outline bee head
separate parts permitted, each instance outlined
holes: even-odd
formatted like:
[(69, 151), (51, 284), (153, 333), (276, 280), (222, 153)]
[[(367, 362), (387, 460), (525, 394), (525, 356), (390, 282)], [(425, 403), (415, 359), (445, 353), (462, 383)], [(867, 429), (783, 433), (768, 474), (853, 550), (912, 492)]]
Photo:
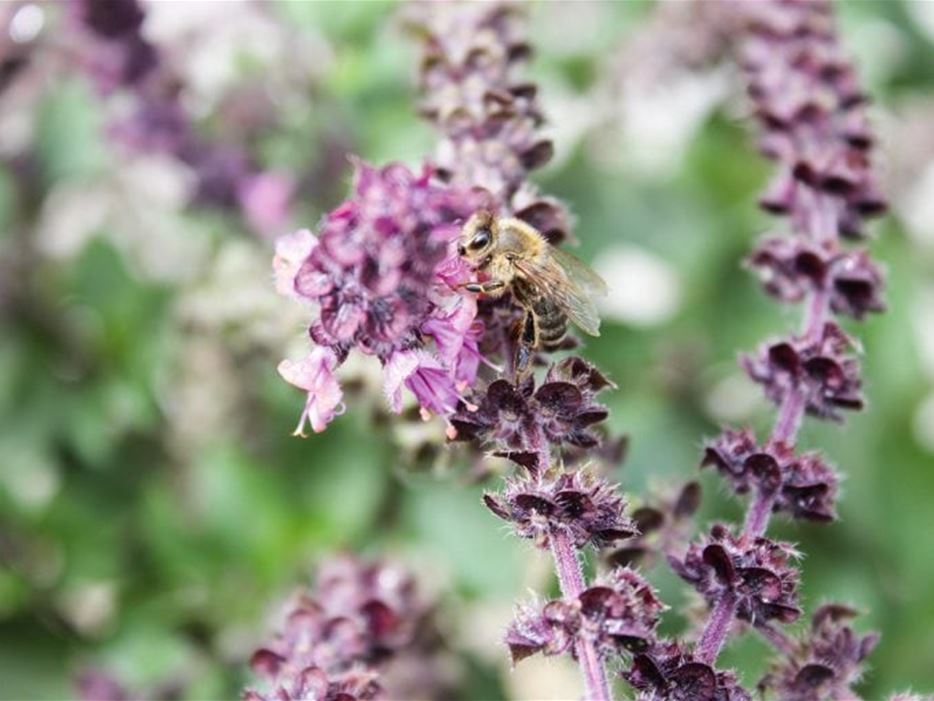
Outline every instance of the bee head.
[(488, 211), (482, 210), (473, 215), (464, 226), (458, 244), (458, 255), (469, 262), (477, 262), (487, 255), (494, 242), (494, 230), (495, 226), (493, 217)]

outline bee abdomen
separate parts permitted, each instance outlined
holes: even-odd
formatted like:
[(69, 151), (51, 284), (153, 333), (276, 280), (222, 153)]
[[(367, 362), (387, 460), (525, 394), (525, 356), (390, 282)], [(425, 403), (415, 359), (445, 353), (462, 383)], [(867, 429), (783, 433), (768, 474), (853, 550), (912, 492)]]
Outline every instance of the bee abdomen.
[(550, 351), (559, 348), (566, 337), (567, 327), (567, 316), (553, 305), (542, 305), (537, 310), (539, 343), (544, 350)]

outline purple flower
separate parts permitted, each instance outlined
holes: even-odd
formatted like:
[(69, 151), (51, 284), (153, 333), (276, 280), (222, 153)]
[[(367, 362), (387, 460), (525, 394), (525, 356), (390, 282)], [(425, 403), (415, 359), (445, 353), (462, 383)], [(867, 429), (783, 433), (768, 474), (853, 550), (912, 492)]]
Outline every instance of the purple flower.
[(107, 39), (116, 39), (139, 32), (144, 19), (144, 14), (137, 0), (71, 0), (71, 9), (87, 27), (100, 36)]
[(591, 430), (594, 425), (605, 420), (608, 414), (606, 408), (595, 400), (597, 393), (613, 384), (584, 359), (573, 357), (564, 360), (553, 366), (546, 375), (543, 384), (536, 390), (532, 378), (516, 386), (503, 379), (494, 381), (476, 402), (478, 407), (462, 407), (451, 419), (459, 440), (477, 440), (494, 444), (504, 451), (532, 451), (541, 434), (552, 445), (565, 444), (585, 448), (595, 447), (599, 442), (599, 436)]
[(540, 475), (537, 470), (507, 480), (505, 490), (501, 495), (484, 494), (484, 502), (493, 513), (512, 524), (519, 537), (532, 539), (538, 547), (547, 548), (550, 535), (557, 531), (565, 533), (578, 549), (591, 542), (595, 547), (602, 547), (635, 534), (635, 529), (631, 521), (624, 515), (625, 503), (614, 485), (588, 470), (582, 468), (567, 472), (550, 470)]
[(863, 663), (878, 641), (878, 634), (870, 633), (860, 637), (846, 622), (857, 614), (853, 609), (837, 604), (829, 604), (820, 607), (814, 612), (810, 631), (798, 644), (793, 654), (769, 673), (760, 683), (759, 688), (773, 690), (779, 698), (789, 701), (819, 701), (830, 698), (850, 698), (854, 697), (851, 687), (860, 679)]
[(251, 179), (253, 167), (247, 154), (239, 147), (207, 143), (196, 139), (193, 134), (190, 142), (176, 155), (194, 170), (197, 176), (197, 185), (193, 200), (198, 204), (231, 209), (239, 207), (241, 203), (240, 194), (241, 185)]
[(520, 607), (506, 634), (506, 639), (514, 664), (533, 654), (557, 655), (572, 650), (579, 638), (586, 638), (603, 658), (626, 652), (631, 653), (644, 650), (652, 643), (660, 614), (665, 607), (659, 600), (655, 591), (641, 575), (627, 568), (617, 568), (585, 590), (574, 600), (553, 600), (541, 606), (535, 605)]
[(154, 152), (168, 153), (185, 161), (180, 155), (192, 152), (193, 131), (191, 121), (178, 100), (171, 98), (154, 97), (147, 95), (128, 117), (108, 125), (108, 135), (116, 142), (131, 151), (147, 153)]
[(771, 237), (762, 241), (748, 260), (749, 265), (756, 269), (767, 291), (783, 301), (792, 302), (801, 301), (810, 291), (829, 290), (832, 311), (861, 319), (866, 313), (885, 311), (881, 296), (883, 282), (882, 273), (863, 250), (842, 252), (833, 244), (816, 245), (797, 237)]
[(505, 635), (505, 641), (509, 649), (513, 665), (534, 654), (541, 653), (547, 656), (559, 655), (572, 651), (581, 625), (578, 602), (569, 602), (562, 600), (552, 600), (543, 605), (520, 605), (517, 609), (516, 614)]
[(278, 369), (281, 376), (289, 383), (307, 392), (306, 402), (294, 435), (304, 436), (304, 426), (307, 421), (315, 433), (321, 432), (333, 418), (343, 412), (342, 398), (343, 394), (334, 373), (339, 363), (338, 355), (329, 348), (319, 346), (314, 348), (307, 357), (297, 362), (286, 359), (280, 362)]
[(836, 324), (829, 322), (824, 325), (822, 335), (814, 342), (805, 337), (796, 337), (789, 340), (764, 344), (755, 355), (741, 356), (742, 365), (753, 380), (763, 385), (767, 396), (778, 405), (791, 391), (800, 392), (805, 397), (807, 413), (822, 418), (841, 421), (840, 409), (852, 410), (861, 409), (864, 405), (858, 362), (846, 352), (853, 347), (853, 342)]
[(422, 325), (421, 332), (434, 341), (438, 356), (447, 368), (453, 368), (453, 377), (460, 391), (474, 385), (480, 364), (485, 361), (478, 348), (484, 329), (483, 323), (476, 319), (477, 312), (476, 301), (473, 297), (458, 297), (453, 309), (447, 312), (440, 309)]
[(735, 537), (725, 525), (718, 524), (713, 526), (709, 534), (690, 546), (683, 558), (669, 556), (669, 562), (676, 573), (689, 583), (712, 605), (728, 591), (737, 599), (736, 616), (756, 625), (774, 619), (787, 623), (793, 622), (801, 615), (797, 603), (798, 572), (789, 561), (797, 557), (796, 551), (788, 544), (761, 537), (749, 540), (744, 536)]
[(797, 518), (821, 521), (832, 521), (835, 517), (835, 502), (839, 479), (835, 471), (814, 451), (795, 456), (793, 449), (782, 443), (771, 443), (763, 447), (758, 445), (751, 430), (726, 429), (720, 436), (706, 443), (702, 466), (715, 466), (732, 484), (736, 493), (745, 493), (754, 488), (775, 495), (773, 510), (777, 512), (786, 512)]
[(527, 172), (549, 161), (554, 150), (551, 142), (537, 133), (543, 120), (536, 98), (536, 88), (532, 83), (516, 81), (516, 66), (531, 53), (524, 36), (524, 24), (516, 8), (504, 3), (413, 3), (408, 10), (406, 21), (422, 41), (423, 53), (420, 69), (421, 112), (443, 135), (437, 154), (439, 174), (450, 182), (467, 187), (480, 187), (488, 192), (509, 211), (528, 221), (553, 240), (563, 237), (568, 229), (568, 216), (556, 200), (541, 197), (527, 181)]
[[(195, 174), (192, 201), (197, 204), (240, 211), (249, 224), (264, 234), (274, 233), (284, 224), (292, 186), (287, 177), (261, 172), (247, 149), (233, 142), (219, 143), (203, 135), (183, 103), (185, 87), (157, 47), (143, 35), (145, 9), (137, 0), (69, 0), (69, 20), (73, 31), (68, 34), (68, 60), (77, 64), (105, 97), (120, 93), (121, 100), (127, 103), (122, 112), (124, 116), (108, 125), (108, 133), (115, 141), (136, 152), (167, 154), (188, 166)], [(250, 141), (246, 134), (241, 141)]]
[[(265, 693), (252, 689), (245, 690), (242, 696), (242, 701), (371, 701), (385, 698), (385, 693), (378, 683), (377, 676), (372, 671), (364, 670), (329, 675), (317, 667), (307, 667), (296, 673), (285, 676), (282, 682), (271, 692)], [(252, 663), (254, 671), (258, 674), (271, 672), (276, 666), (259, 656), (254, 656)]]
[(394, 352), (386, 362), (384, 368), (384, 389), (390, 408), (397, 413), (402, 409), (402, 386), (408, 387), (424, 411), (445, 415), (452, 413), (460, 401), (460, 396), (455, 388), (455, 381), (451, 368), (443, 365), (439, 359), (425, 351), (410, 350)]
[(751, 695), (741, 687), (732, 672), (716, 670), (709, 665), (696, 661), (691, 653), (685, 651), (680, 644), (673, 642), (662, 642), (654, 646), (650, 651), (636, 656), (630, 668), (623, 672), (624, 679), (640, 693), (636, 698), (640, 701), (751, 701)]
[(582, 619), (582, 634), (590, 636), (597, 650), (606, 656), (623, 651), (635, 652), (645, 650), (653, 640), (661, 612), (666, 608), (646, 579), (632, 569), (616, 567), (582, 592), (578, 598)]
[(76, 43), (76, 59), (93, 79), (101, 93), (108, 94), (121, 87), (139, 84), (157, 68), (159, 61), (158, 50), (141, 34), (144, 12), (137, 0), (69, 0), (69, 19), (78, 35), (87, 37), (87, 41)]
[(290, 234), (281, 236), (276, 240), (275, 255), (273, 261), (273, 267), (276, 290), (279, 294), (300, 298), (295, 284), (299, 270), (318, 242), (316, 237), (307, 229), (302, 229)]
[(413, 579), (401, 569), (382, 563), (364, 563), (349, 556), (328, 561), (320, 569), (314, 594), (307, 592), (297, 595), (291, 605), (282, 628), (268, 644), (255, 652), (250, 660), (253, 670), (265, 683), (265, 691), (247, 690), (243, 697), (252, 701), (346, 701), (382, 698), (383, 692), (378, 680), (379, 666), (412, 643), (418, 621), (426, 609), (418, 597)]
[[(424, 411), (444, 415), (452, 413), (461, 399), (457, 387), (465, 388), (474, 382), (480, 360), (478, 346), (480, 327), (474, 323), (476, 304), (458, 289), (470, 273), (453, 251), (459, 223), (484, 201), (481, 195), (439, 184), (427, 168), (418, 176), (397, 163), (378, 170), (358, 162), (353, 197), (324, 218), (317, 240), (304, 230), (281, 240), (275, 263), (278, 290), (316, 304), (320, 312), (309, 330), (313, 341), (342, 360), (352, 348), (377, 357), (383, 362), (385, 393), (394, 412), (401, 409), (403, 386), (411, 391)], [(434, 351), (425, 343), (434, 340)]]
[(828, 2), (812, 2), (753, 2), (743, 8), (748, 20), (742, 48), (742, 61), (749, 78), (749, 91), (764, 129), (759, 145), (765, 155), (781, 162), (784, 166), (761, 202), (772, 213), (790, 213), (796, 232), (813, 232), (815, 223), (810, 220), (814, 192), (833, 198), (834, 234), (859, 235), (863, 218), (883, 213), (886, 206), (876, 187), (868, 156), (873, 141), (863, 109), (866, 99), (859, 89), (855, 71), (842, 52), (833, 29), (833, 16)]
[(472, 213), (474, 201), (433, 183), (429, 170), (418, 177), (399, 164), (377, 170), (358, 163), (354, 197), (328, 215), (318, 235), (319, 243), (310, 253), (297, 273), (294, 286), (299, 294), (320, 305), (320, 315), (312, 328), (312, 336), (318, 344), (347, 349), (354, 347), (385, 360), (395, 352), (420, 347), (420, 327), (434, 309), (429, 297), (430, 288), (435, 284), (435, 268), (443, 259), (456, 232), (456, 221)]
[(440, 177), (456, 185), (486, 190), (505, 212), (529, 222), (555, 244), (570, 235), (570, 216), (562, 204), (554, 198), (542, 196), (527, 179), (529, 171), (544, 165), (553, 155), (553, 144), (538, 132), (544, 120), (537, 102), (536, 85), (516, 78), (519, 65), (531, 54), (519, 8), (506, 3), (442, 3), (420, 2), (408, 6), (406, 22), (422, 43), (423, 51), (420, 69), (421, 114), (443, 135), (435, 155)]

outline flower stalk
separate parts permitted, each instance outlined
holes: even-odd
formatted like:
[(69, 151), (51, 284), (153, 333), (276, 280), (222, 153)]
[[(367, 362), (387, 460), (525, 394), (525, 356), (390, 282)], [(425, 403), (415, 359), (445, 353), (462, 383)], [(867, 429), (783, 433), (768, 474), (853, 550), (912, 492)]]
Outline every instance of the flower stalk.
[[(713, 665), (729, 636), (736, 617), (750, 621), (783, 656), (795, 659), (795, 646), (769, 619), (785, 624), (798, 618), (795, 572), (781, 559), (747, 568), (751, 552), (784, 547), (765, 538), (771, 514), (777, 510), (816, 520), (832, 520), (837, 478), (816, 454), (794, 455), (798, 431), (806, 414), (840, 421), (840, 411), (863, 407), (857, 363), (847, 353), (852, 343), (830, 318), (832, 312), (861, 318), (868, 311), (881, 311), (881, 274), (862, 251), (848, 252), (841, 247), (840, 238), (861, 236), (863, 218), (884, 212), (884, 203), (875, 190), (868, 154), (872, 141), (861, 110), (865, 99), (857, 89), (853, 68), (843, 57), (835, 35), (830, 3), (774, 1), (745, 6), (741, 55), (749, 80), (749, 91), (764, 130), (760, 143), (763, 153), (779, 163), (779, 175), (760, 202), (771, 213), (789, 215), (792, 236), (765, 238), (749, 260), (769, 293), (786, 302), (805, 302), (801, 335), (764, 346), (756, 355), (740, 359), (750, 376), (779, 407), (769, 440), (759, 450), (750, 432), (727, 431), (709, 446), (703, 463), (716, 465), (739, 493), (753, 491), (740, 535), (726, 550), (709, 545), (672, 565), (704, 594), (711, 608), (694, 650), (698, 660)], [(762, 688), (773, 688), (781, 698), (829, 698), (827, 691), (852, 697), (852, 671), (866, 655), (863, 649), (818, 675), (765, 679)], [(752, 615), (743, 591), (760, 593), (757, 615)], [(781, 594), (782, 606), (777, 609), (774, 594)], [(701, 573), (705, 565), (714, 573)]]
[(728, 635), (734, 619), (738, 598), (733, 591), (727, 589), (717, 601), (710, 615), (706, 626), (696, 646), (695, 656), (699, 662), (711, 665), (715, 663), (721, 649)]
[[(561, 592), (566, 599), (577, 599), (585, 588), (585, 584), (583, 574), (576, 550), (567, 535), (559, 530), (549, 535), (550, 547)], [(606, 670), (591, 640), (581, 637), (576, 644), (576, 655), (580, 665), (586, 691), (585, 700), (590, 701), (610, 701), (611, 698)]]
[[(791, 545), (766, 536), (772, 513), (821, 522), (833, 521), (839, 477), (817, 452), (797, 452), (797, 434), (806, 415), (837, 421), (865, 404), (852, 342), (830, 315), (864, 316), (882, 310), (882, 273), (862, 249), (845, 249), (841, 240), (861, 236), (863, 219), (883, 212), (885, 204), (875, 187), (868, 153), (872, 143), (853, 69), (840, 53), (828, 3), (771, 0), (741, 5), (742, 60), (763, 132), (759, 147), (779, 168), (760, 204), (769, 212), (788, 216), (791, 234), (765, 237), (748, 260), (769, 293), (786, 302), (803, 302), (805, 312), (800, 333), (769, 342), (739, 361), (778, 409), (771, 433), (762, 445), (750, 429), (727, 429), (706, 445), (702, 465), (716, 467), (737, 493), (751, 495), (742, 526), (715, 525), (689, 545), (685, 521), (698, 509), (699, 485), (687, 485), (660, 510), (645, 506), (629, 518), (617, 486), (597, 471), (608, 411), (596, 397), (613, 383), (580, 356), (550, 363), (542, 353), (535, 359), (548, 370), (522, 378), (502, 377), (518, 310), (508, 296), (492, 302), (466, 294), (463, 283), (471, 274), (453, 248), (458, 229), (477, 209), (526, 220), (556, 246), (570, 235), (568, 217), (561, 203), (540, 195), (527, 176), (551, 157), (551, 145), (537, 130), (543, 120), (533, 85), (515, 80), (515, 69), (530, 53), (516, 6), (506, 3), (413, 3), (406, 19), (422, 43), (420, 112), (440, 131), (440, 149), (419, 173), (394, 163), (379, 169), (359, 163), (353, 196), (325, 218), (316, 237), (306, 230), (280, 242), (276, 257), (279, 288), (287, 295), (314, 302), (320, 311), (308, 330), (314, 346), (306, 360), (280, 365), (282, 377), (308, 394), (302, 419), (319, 432), (341, 412), (343, 394), (334, 372), (353, 350), (380, 359), (390, 409), (401, 410), (404, 388), (414, 396), (424, 416), (439, 414), (447, 424), (446, 436), (516, 464), (501, 490), (484, 494), (485, 505), (520, 537), (551, 554), (561, 595), (553, 600), (519, 605), (505, 636), (514, 663), (534, 654), (571, 656), (578, 662), (588, 701), (611, 701), (607, 662), (622, 658), (622, 675), (643, 701), (750, 701), (734, 672), (716, 668), (719, 654), (741, 621), (759, 630), (783, 660), (760, 685), (784, 699), (846, 697), (876, 637), (856, 635), (846, 622), (852, 614), (840, 607), (815, 612), (810, 637), (799, 640), (780, 628), (799, 620), (797, 552)], [(709, 612), (694, 641), (660, 639), (657, 627), (664, 606), (646, 580), (629, 566), (629, 557), (653, 547), (651, 531), (673, 569), (705, 599)], [(613, 567), (588, 582), (580, 563), (585, 553), (613, 546), (628, 543), (607, 558)]]

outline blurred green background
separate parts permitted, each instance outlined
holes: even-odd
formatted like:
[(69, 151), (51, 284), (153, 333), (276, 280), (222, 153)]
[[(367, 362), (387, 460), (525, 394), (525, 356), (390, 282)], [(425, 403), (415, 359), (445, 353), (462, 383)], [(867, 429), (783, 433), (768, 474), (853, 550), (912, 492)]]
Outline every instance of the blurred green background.
[[(161, 160), (125, 155), (104, 137), (110, 105), (79, 74), (39, 63), (32, 89), (7, 91), (0, 100), (0, 257), (0, 697), (69, 698), (73, 673), (88, 663), (107, 665), (137, 689), (171, 678), (184, 679), (186, 699), (234, 698), (247, 680), (244, 661), (282, 597), (307, 578), (321, 555), (339, 549), (398, 556), (412, 564), (443, 603), (444, 621), (464, 670), (466, 699), (575, 694), (576, 672), (562, 664), (525, 663), (510, 673), (499, 640), (513, 601), (547, 584), (547, 561), (510, 536), (479, 502), (482, 487), (468, 484), (463, 470), (413, 467), (398, 446), (413, 441), (379, 419), (380, 398), (350, 397), (347, 414), (307, 441), (290, 436), (303, 399), (275, 374), (278, 360), (303, 348), (304, 312), (272, 292), (270, 241), (257, 237), (232, 213), (189, 206), (174, 192), (186, 182)], [(530, 6), (535, 77), (557, 145), (557, 159), (536, 178), (544, 190), (565, 200), (577, 215), (580, 249), (616, 286), (604, 330), (585, 350), (620, 386), (606, 397), (612, 429), (631, 435), (631, 453), (617, 477), (635, 502), (652, 487), (696, 476), (701, 440), (724, 422), (749, 423), (764, 434), (773, 414), (735, 367), (736, 353), (797, 325), (798, 311), (771, 303), (739, 264), (757, 236), (777, 224), (758, 212), (754, 203), (771, 170), (755, 153), (735, 74), (714, 62), (684, 67), (666, 55), (667, 40), (651, 43), (652, 3), (551, 3)], [(808, 609), (828, 599), (849, 601), (866, 613), (857, 626), (883, 632), (862, 690), (869, 700), (900, 689), (934, 690), (934, 533), (930, 517), (934, 486), (934, 3), (842, 2), (841, 28), (873, 98), (883, 174), (894, 212), (874, 227), (872, 251), (889, 268), (888, 313), (849, 328), (862, 340), (869, 409), (841, 426), (806, 423), (801, 445), (823, 450), (846, 475), (839, 522), (828, 526), (777, 522), (772, 532), (798, 543), (803, 553), (803, 598)], [(324, 181), (299, 193), (295, 224), (309, 225), (341, 199), (351, 172), (343, 154), (416, 163), (432, 151), (435, 135), (413, 115), (415, 49), (399, 28), (393, 3), (222, 3), (224, 16), (194, 21), (197, 31), (221, 33), (226, 22), (250, 25), (252, 14), (312, 51), (312, 77), (277, 101), (277, 122), (252, 145), (269, 168), (300, 169), (321, 163)], [(235, 85), (275, 80), (284, 69), (251, 43), (211, 47)], [(763, 669), (764, 645), (747, 635), (724, 654), (752, 686)], [(714, 475), (702, 475), (706, 498), (700, 522), (741, 514)], [(183, 3), (153, 3), (148, 17), (172, 50), (171, 22), (184, 23)], [(652, 574), (669, 604), (685, 602), (683, 589), (663, 567)], [(222, 132), (214, 111), (201, 110), (200, 129)], [(54, 6), (46, 6), (47, 31), (56, 31)], [(631, 49), (638, 37), (658, 52)]]

